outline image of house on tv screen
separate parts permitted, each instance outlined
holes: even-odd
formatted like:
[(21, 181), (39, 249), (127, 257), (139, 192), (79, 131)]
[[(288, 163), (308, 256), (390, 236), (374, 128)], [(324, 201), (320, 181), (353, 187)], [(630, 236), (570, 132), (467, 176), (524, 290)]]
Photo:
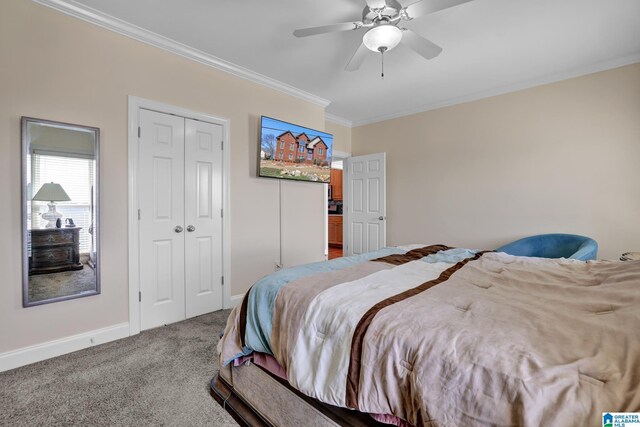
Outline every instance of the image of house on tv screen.
[(266, 177), (325, 183), (329, 182), (333, 140), (333, 135), (326, 133), (263, 116), (261, 126), (260, 157), (259, 176)]

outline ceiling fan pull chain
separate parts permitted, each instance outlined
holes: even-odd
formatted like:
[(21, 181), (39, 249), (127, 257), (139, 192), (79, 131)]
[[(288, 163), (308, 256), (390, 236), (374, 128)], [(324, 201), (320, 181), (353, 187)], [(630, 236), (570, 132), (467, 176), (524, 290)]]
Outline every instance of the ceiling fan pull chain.
[(384, 51), (387, 49), (380, 49), (381, 55), (381, 79), (384, 80)]

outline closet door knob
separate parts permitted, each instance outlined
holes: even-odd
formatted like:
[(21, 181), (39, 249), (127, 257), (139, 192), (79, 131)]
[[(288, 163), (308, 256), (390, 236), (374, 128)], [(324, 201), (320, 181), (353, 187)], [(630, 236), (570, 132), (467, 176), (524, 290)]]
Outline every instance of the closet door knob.
[(184, 229), (180, 226), (176, 226), (174, 229), (175, 232), (177, 233), (181, 233), (183, 230)]
[(195, 231), (195, 227), (193, 225), (189, 225), (187, 228), (187, 231), (190, 232), (191, 232)]

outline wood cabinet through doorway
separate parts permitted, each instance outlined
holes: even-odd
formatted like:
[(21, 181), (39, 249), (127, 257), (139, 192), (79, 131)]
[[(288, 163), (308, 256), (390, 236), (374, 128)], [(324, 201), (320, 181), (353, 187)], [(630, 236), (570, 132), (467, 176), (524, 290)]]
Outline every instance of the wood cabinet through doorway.
[(342, 182), (343, 176), (343, 171), (339, 169), (330, 169), (330, 183), (332, 190), (332, 200), (336, 200), (339, 201), (343, 200), (343, 186)]
[(328, 241), (329, 245), (333, 246), (342, 247), (343, 239), (343, 220), (342, 215), (328, 215)]

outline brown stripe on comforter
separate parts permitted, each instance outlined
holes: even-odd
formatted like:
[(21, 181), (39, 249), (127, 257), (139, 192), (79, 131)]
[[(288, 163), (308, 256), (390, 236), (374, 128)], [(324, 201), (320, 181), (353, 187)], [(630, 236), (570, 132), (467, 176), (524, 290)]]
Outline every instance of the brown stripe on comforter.
[[(469, 262), (479, 259), (485, 252), (479, 252), (474, 257), (462, 260), (441, 273), (436, 279), (428, 281), (416, 287), (403, 292), (381, 301), (370, 308), (360, 320), (354, 331), (351, 347), (351, 353), (347, 378), (346, 393), (346, 402), (348, 407), (358, 409), (358, 393), (361, 370), (361, 359), (363, 342), (370, 324), (379, 311), (385, 308), (409, 298), (413, 297), (437, 285), (446, 281), (456, 272)], [(411, 254), (408, 258), (412, 258)]]
[(382, 262), (393, 265), (401, 265), (413, 261), (419, 260), (429, 255), (435, 254), (440, 251), (444, 251), (452, 248), (440, 244), (438, 245), (432, 245), (411, 250), (403, 254), (394, 254), (371, 260), (377, 262)]

